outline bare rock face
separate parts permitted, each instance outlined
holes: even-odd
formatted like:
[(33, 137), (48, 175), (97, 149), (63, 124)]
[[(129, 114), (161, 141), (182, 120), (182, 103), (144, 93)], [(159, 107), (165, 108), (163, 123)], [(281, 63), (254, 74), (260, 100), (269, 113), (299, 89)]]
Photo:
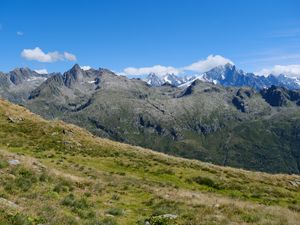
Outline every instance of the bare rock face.
[(12, 123), (18, 123), (24, 120), (22, 117), (20, 117), (8, 116), (7, 120), (8, 118), (8, 122), (9, 121)]
[(261, 90), (261, 92), (260, 92), (263, 98), (272, 106), (279, 107), (283, 106), (287, 106), (289, 103), (290, 102), (295, 102), (299, 107), (300, 95), (300, 91), (288, 90), (286, 88), (273, 86), (269, 88)]
[(52, 75), (50, 74), (38, 74), (37, 72), (33, 71), (28, 68), (17, 68), (7, 73), (1, 73), (0, 71), (0, 96), (9, 100), (15, 103), (23, 104), (27, 99), (30, 94), (30, 92), (36, 88), (41, 84), (48, 78)]
[(252, 89), (246, 88), (241, 88), (237, 90), (236, 96), (233, 97), (232, 102), (235, 107), (242, 112), (247, 113), (245, 112), (249, 112), (250, 107), (247, 100), (252, 97), (255, 93), (256, 92)]

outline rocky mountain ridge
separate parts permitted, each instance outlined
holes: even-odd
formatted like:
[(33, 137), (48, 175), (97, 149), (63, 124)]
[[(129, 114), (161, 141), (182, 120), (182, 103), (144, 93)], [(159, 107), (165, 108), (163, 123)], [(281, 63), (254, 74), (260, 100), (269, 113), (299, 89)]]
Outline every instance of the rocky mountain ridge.
[(249, 87), (253, 88), (257, 90), (270, 87), (273, 85), (295, 90), (296, 89), (300, 89), (300, 78), (291, 78), (283, 74), (276, 76), (271, 74), (268, 76), (264, 76), (256, 75), (253, 73), (246, 73), (235, 66), (231, 64), (227, 64), (223, 66), (218, 66), (210, 70), (199, 75), (186, 76), (182, 77), (172, 74), (172, 79), (168, 79), (169, 73), (164, 76), (159, 76), (153, 73), (146, 77), (145, 81), (149, 84), (153, 86), (160, 86), (165, 83), (168, 83), (174, 86), (185, 87), (189, 86), (192, 82), (198, 79), (205, 82), (209, 82), (229, 87)]
[(89, 70), (83, 70), (76, 64), (73, 68), (63, 74), (54, 74), (31, 91), (28, 96), (23, 98), (22, 104), (34, 112), (48, 119), (60, 119), (84, 127), (96, 135), (119, 141), (141, 146), (174, 155), (211, 162), (218, 164), (271, 172), (299, 173), (300, 169), (299, 138), (300, 126), (299, 97), (299, 91), (273, 86), (260, 91), (247, 87), (228, 87), (195, 79), (188, 87), (178, 87), (167, 84), (154, 87), (139, 79), (130, 79), (126, 77), (117, 75), (107, 69)]

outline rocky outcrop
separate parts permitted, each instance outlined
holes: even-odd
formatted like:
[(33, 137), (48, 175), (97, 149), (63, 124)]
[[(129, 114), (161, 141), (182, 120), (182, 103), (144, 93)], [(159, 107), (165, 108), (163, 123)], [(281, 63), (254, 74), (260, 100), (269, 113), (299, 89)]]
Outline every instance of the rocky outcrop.
[(287, 106), (290, 102), (294, 102), (295, 104), (299, 106), (300, 104), (300, 91), (290, 90), (285, 89), (287, 88), (272, 86), (270, 88), (261, 90), (260, 92), (263, 98), (272, 106), (278, 107)]
[(252, 97), (255, 93), (256, 92), (252, 89), (241, 88), (237, 90), (236, 96), (233, 97), (232, 102), (235, 107), (242, 112), (249, 112), (249, 106), (247, 102), (248, 99)]

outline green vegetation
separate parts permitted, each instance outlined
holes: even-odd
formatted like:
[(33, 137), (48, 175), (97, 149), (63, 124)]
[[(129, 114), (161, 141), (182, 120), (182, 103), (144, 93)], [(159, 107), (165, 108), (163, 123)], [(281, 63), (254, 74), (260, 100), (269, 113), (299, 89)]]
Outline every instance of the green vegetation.
[[(106, 137), (119, 141), (148, 148), (171, 155), (194, 159), (221, 165), (273, 173), (300, 173), (300, 144), (298, 135), (300, 131), (300, 110), (296, 102), (286, 99), (289, 104), (279, 104), (275, 107), (268, 103), (273, 97), (268, 97), (247, 87), (227, 87), (196, 81), (191, 88), (191, 94), (183, 95), (185, 89), (164, 86), (155, 88), (147, 86), (144, 82), (134, 79), (130, 80), (125, 77), (117, 76), (107, 71), (101, 74), (101, 85), (95, 90), (88, 90), (79, 82), (73, 87), (66, 88), (62, 82), (57, 83), (55, 78), (50, 83), (45, 83), (36, 90), (37, 95), (24, 103), (27, 108), (45, 118), (58, 119), (83, 127), (100, 137)], [(279, 93), (282, 98), (289, 95), (300, 96), (299, 92), (282, 89), (270, 88), (270, 92)], [(238, 104), (234, 100), (238, 98)]]
[[(233, 168), (216, 166), (198, 161), (176, 158), (149, 150), (95, 137), (81, 128), (58, 121), (48, 122), (19, 106), (18, 107), (0, 99), (0, 224), (104, 224), (108, 225), (127, 224), (205, 224), (297, 224), (300, 220), (300, 177), (296, 175), (274, 175), (258, 172), (251, 172)], [(11, 165), (7, 162), (13, 159), (19, 161), (19, 165)]]
[(191, 179), (195, 182), (201, 185), (205, 185), (209, 187), (215, 188), (216, 189), (220, 189), (219, 185), (217, 184), (211, 179), (207, 177), (204, 177), (198, 176), (194, 178)]

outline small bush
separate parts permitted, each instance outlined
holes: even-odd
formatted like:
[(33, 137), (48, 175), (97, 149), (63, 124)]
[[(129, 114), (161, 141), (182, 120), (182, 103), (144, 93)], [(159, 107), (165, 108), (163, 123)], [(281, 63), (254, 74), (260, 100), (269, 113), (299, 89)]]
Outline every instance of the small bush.
[(67, 195), (62, 201), (61, 204), (67, 206), (78, 209), (85, 209), (89, 208), (90, 205), (88, 203), (86, 199), (87, 198), (76, 199), (74, 195), (72, 194)]
[(114, 194), (111, 199), (113, 200), (117, 200), (116, 201), (120, 199), (120, 196), (116, 194)]
[(50, 177), (45, 173), (42, 173), (39, 178), (39, 181), (44, 182), (48, 181)]
[(166, 225), (175, 224), (175, 219), (167, 218), (168, 217), (156, 216), (152, 216), (149, 220), (145, 220), (147, 221), (152, 225)]
[(46, 195), (48, 198), (57, 199), (59, 198), (59, 194), (57, 192), (53, 191), (48, 191), (46, 194)]
[(57, 184), (53, 189), (53, 191), (58, 193), (63, 192), (68, 192), (69, 190), (69, 188), (68, 187), (61, 184)]
[(18, 186), (21, 190), (26, 192), (27, 191), (32, 187), (32, 183), (30, 179), (22, 178), (23, 177), (19, 178), (16, 181), (17, 188)]
[(300, 205), (298, 204), (299, 205), (295, 204), (293, 205), (288, 205), (288, 207), (291, 211), (292, 210), (296, 212), (300, 212)]
[(0, 169), (2, 169), (8, 167), (9, 163), (8, 165), (8, 162), (1, 160), (0, 161)]
[(99, 225), (97, 224), (102, 225), (117, 225), (117, 223), (114, 218), (106, 218), (100, 221), (98, 221), (100, 222), (95, 224)]
[(84, 195), (86, 197), (91, 197), (93, 195), (89, 192), (85, 192)]
[(194, 177), (192, 180), (198, 184), (203, 185), (217, 189), (220, 189), (220, 186), (211, 179), (212, 178), (197, 176), (199, 177)]
[(4, 190), (9, 193), (13, 193), (13, 191), (14, 185), (11, 183), (6, 183), (4, 187)]
[(154, 172), (156, 175), (168, 174), (169, 175), (174, 175), (175, 173), (172, 169), (166, 168), (162, 168), (157, 170)]
[(86, 199), (87, 198), (82, 198), (76, 201), (75, 202), (74, 207), (78, 208), (83, 209), (89, 208), (89, 205)]
[(150, 203), (153, 210), (152, 215), (155, 216), (159, 216), (159, 215), (171, 213), (180, 214), (179, 210), (180, 204), (177, 202), (169, 200), (162, 200), (152, 199), (154, 200), (149, 200), (153, 203), (151, 204), (149, 201), (149, 205)]
[(12, 215), (8, 214), (10, 215), (4, 216), (6, 217), (5, 219), (9, 222), (7, 223), (0, 223), (3, 224), (22, 225), (26, 225), (39, 224), (44, 223), (45, 221), (43, 218), (39, 217), (35, 217), (27, 216), (21, 213), (16, 213), (18, 214)]
[(76, 198), (73, 194), (69, 194), (62, 200), (61, 204), (65, 206), (70, 207), (74, 213), (78, 214), (81, 218), (90, 219), (90, 218), (94, 218), (96, 215), (94, 211), (90, 210), (90, 205), (87, 200), (88, 199), (84, 198), (76, 199)]
[(74, 189), (71, 183), (67, 181), (63, 180), (62, 180), (54, 187), (53, 191), (58, 192), (56, 193), (65, 192), (72, 191)]
[(96, 215), (94, 211), (88, 209), (88, 210), (77, 209), (73, 209), (73, 213), (74, 211), (78, 216), (79, 214), (79, 217), (86, 219), (92, 219), (96, 217)]
[(62, 201), (61, 204), (67, 206), (72, 207), (74, 203), (75, 199), (75, 196), (72, 194), (67, 195)]
[(9, 218), (5, 218), (7, 219), (8, 222), (9, 220), (9, 224), (18, 225), (28, 225), (32, 223), (26, 218), (28, 217), (22, 214), (18, 213), (14, 215), (9, 215)]
[(14, 182), (14, 185), (20, 189), (25, 192), (29, 190), (32, 186), (33, 184), (37, 182), (37, 179), (36, 174), (24, 168), (21, 168), (18, 172), (18, 176)]
[(117, 174), (121, 176), (125, 176), (127, 174), (124, 172), (117, 172)]
[(107, 209), (106, 213), (112, 215), (116, 216), (120, 216), (123, 215), (123, 210), (119, 208), (112, 208), (108, 210)]
[(259, 217), (257, 215), (253, 214), (244, 214), (246, 215), (242, 215), (241, 217), (244, 222), (251, 223), (257, 223), (259, 221)]

